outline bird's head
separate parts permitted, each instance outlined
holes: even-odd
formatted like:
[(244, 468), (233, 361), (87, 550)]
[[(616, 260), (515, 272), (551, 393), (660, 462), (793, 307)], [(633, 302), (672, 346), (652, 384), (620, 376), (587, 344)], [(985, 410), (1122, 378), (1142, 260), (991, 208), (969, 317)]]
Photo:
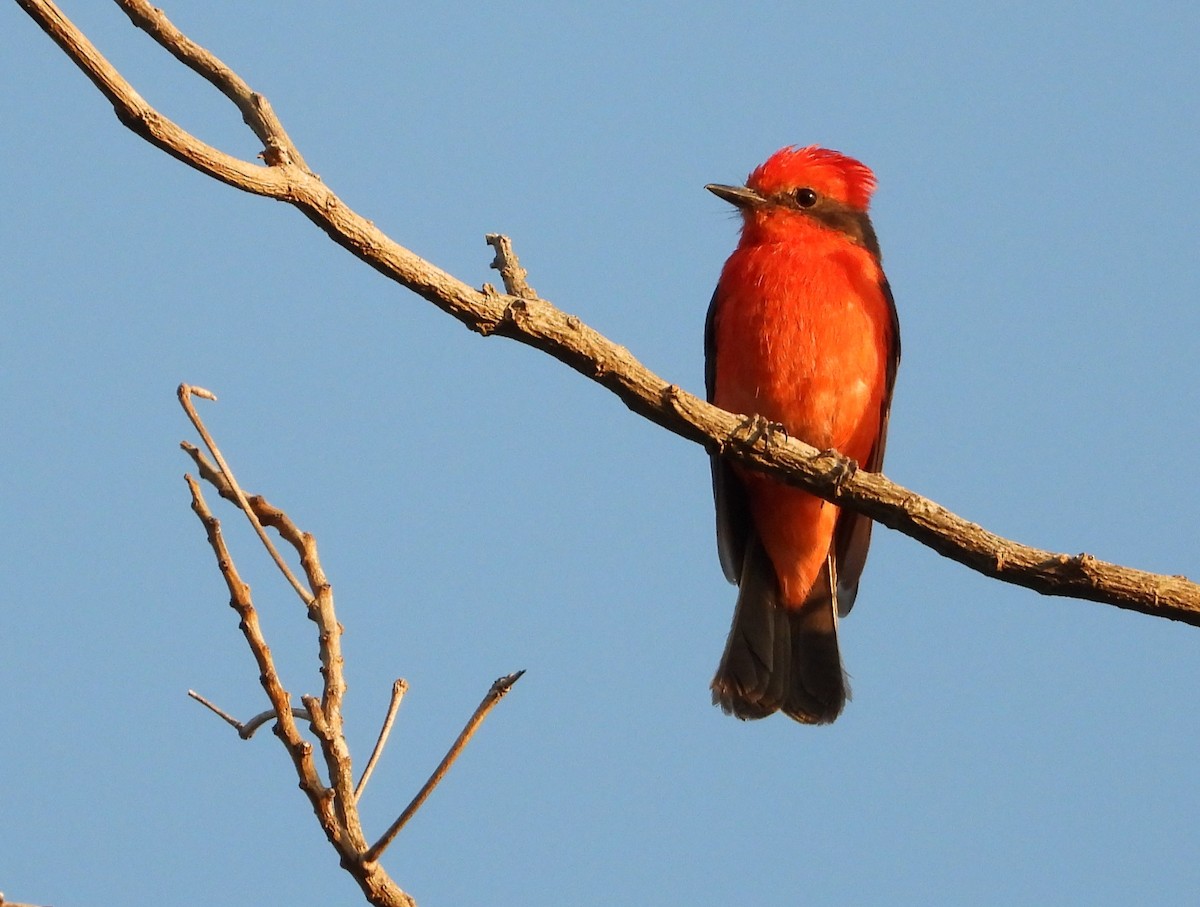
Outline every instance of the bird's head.
[(794, 240), (810, 234), (815, 226), (840, 232), (878, 257), (878, 244), (866, 213), (876, 182), (873, 172), (860, 162), (837, 152), (813, 146), (803, 147), (786, 147), (778, 151), (750, 174), (744, 186), (709, 184), (707, 189), (740, 209), (744, 219), (743, 245)]

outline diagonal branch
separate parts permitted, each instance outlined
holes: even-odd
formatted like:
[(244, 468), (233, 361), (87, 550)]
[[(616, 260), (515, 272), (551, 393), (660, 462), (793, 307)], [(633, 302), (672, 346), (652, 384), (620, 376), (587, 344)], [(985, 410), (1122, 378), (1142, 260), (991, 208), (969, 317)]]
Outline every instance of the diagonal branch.
[[(203, 173), (242, 190), (290, 203), (357, 258), (482, 334), (510, 337), (552, 356), (616, 394), (632, 411), (687, 439), (824, 498), (856, 510), (985, 575), (1047, 594), (1086, 599), (1200, 626), (1200, 587), (1182, 577), (1147, 573), (1080, 554), (1072, 556), (1030, 547), (995, 535), (878, 474), (852, 470), (851, 462), (795, 440), (738, 443), (738, 429), (745, 417), (720, 410), (658, 377), (629, 353), (571, 315), (532, 295), (514, 258), (493, 241), (510, 296), (488, 287), (477, 290), (405, 249), (341, 201), (319, 178), (305, 167), (273, 113), (250, 125), (264, 142), (265, 167), (226, 155), (199, 140), (149, 106), (50, 0), (16, 0), (113, 103), (120, 121), (157, 147)], [(199, 51), (144, 0), (117, 0), (133, 21), (179, 58), (227, 94), (245, 114), (250, 102), (263, 112), (270, 109), (213, 55)]]

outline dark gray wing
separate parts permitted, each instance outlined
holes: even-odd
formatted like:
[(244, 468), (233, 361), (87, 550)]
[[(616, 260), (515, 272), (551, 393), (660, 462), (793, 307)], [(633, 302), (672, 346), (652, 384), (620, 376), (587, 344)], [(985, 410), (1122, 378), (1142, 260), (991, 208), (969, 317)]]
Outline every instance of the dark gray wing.
[[(717, 544), (721, 566), (728, 581), (737, 584), (742, 575), (743, 564), (748, 540), (752, 527), (748, 501), (743, 484), (722, 457), (713, 453), (710, 458), (716, 518)], [(716, 359), (715, 338), (715, 322), (717, 306), (717, 293), (715, 290), (706, 315), (704, 338), (706, 399), (711, 403), (714, 399)]]

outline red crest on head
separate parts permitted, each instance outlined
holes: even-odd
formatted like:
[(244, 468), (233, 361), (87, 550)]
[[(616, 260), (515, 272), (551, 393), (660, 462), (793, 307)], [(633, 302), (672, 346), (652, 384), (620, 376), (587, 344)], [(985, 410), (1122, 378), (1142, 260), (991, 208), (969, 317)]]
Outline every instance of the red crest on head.
[(764, 195), (806, 186), (863, 211), (867, 209), (871, 195), (876, 187), (876, 180), (872, 171), (860, 162), (840, 153), (815, 146), (801, 147), (790, 146), (779, 150), (749, 175), (746, 185)]

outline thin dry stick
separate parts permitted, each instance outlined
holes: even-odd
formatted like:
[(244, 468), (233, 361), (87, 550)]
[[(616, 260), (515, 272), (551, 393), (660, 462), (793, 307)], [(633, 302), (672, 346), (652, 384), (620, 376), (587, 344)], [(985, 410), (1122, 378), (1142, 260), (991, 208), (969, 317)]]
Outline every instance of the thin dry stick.
[(376, 862), (402, 829), (423, 804), (449, 770), (489, 712), (523, 675), (523, 670), (497, 679), (493, 684), (446, 755), (409, 805), (374, 845), (364, 854), (363, 860), (368, 863)]
[[(302, 565), (314, 596), (309, 608), (309, 615), (318, 628), (318, 651), (324, 683), (321, 702), (322, 710), (334, 731), (335, 747), (344, 750), (342, 703), (346, 688), (344, 677), (344, 659), (341, 647), (343, 629), (335, 614), (332, 587), (323, 571), (317, 552), (315, 537), (304, 533)], [(343, 759), (339, 759), (338, 775), (335, 779), (339, 795), (351, 793), (352, 787), (349, 754), (345, 751)]]
[(354, 796), (355, 803), (360, 799), (386, 744), (403, 697), (408, 687), (407, 682), (401, 677), (395, 681), (393, 685), (390, 702), (379, 734), (362, 776), (355, 787)]
[(307, 695), (300, 697), (311, 717), (311, 726), (321, 745), (323, 758), (328, 770), (333, 794), (333, 805), (347, 843), (347, 849), (358, 855), (366, 848), (366, 841), (353, 792), (352, 767), (349, 749), (341, 729), (331, 722), (319, 699), (314, 696)]
[(183, 383), (179, 385), (177, 393), (181, 405), (220, 468), (240, 508), (247, 517), (261, 541), (281, 572), (306, 604), (311, 604), (314, 596), (300, 584), (270, 539), (235, 478), (227, 463), (191, 402), (193, 396), (216, 402), (216, 396), (208, 390)]
[[(314, 174), (289, 153), (276, 154), (273, 149), (287, 149), (290, 141), (277, 120), (264, 118), (259, 126), (264, 136), (266, 167), (234, 158), (202, 142), (149, 106), (50, 0), (16, 0), (112, 102), (120, 122), (157, 147), (203, 173), (242, 190), (290, 203), (359, 259), (419, 295), (481, 334), (507, 336), (547, 353), (615, 393), (631, 410), (675, 433), (742, 464), (860, 512), (985, 575), (1047, 594), (1087, 599), (1200, 626), (1200, 587), (1182, 577), (1154, 574), (1105, 562), (1086, 554), (1072, 556), (1034, 548), (997, 536), (878, 474), (852, 470), (848, 460), (793, 439), (740, 443), (739, 432), (747, 417), (726, 412), (662, 380), (621, 347), (544, 300), (475, 289), (399, 245), (346, 205)], [(162, 26), (152, 5), (141, 0), (120, 0), (122, 8), (170, 52), (180, 55), (178, 33)], [(192, 55), (188, 62), (236, 103), (245, 103), (242, 89), (223, 77), (224, 64), (211, 55)]]
[[(250, 739), (258, 729), (276, 716), (275, 710), (267, 710), (256, 715), (244, 722), (240, 721), (229, 714), (204, 697), (193, 690), (188, 690), (186, 694), (207, 708), (233, 727), (242, 739)], [(294, 717), (310, 721), (310, 715), (306, 710), (293, 708), (292, 713)]]
[[(200, 703), (237, 730), (240, 734), (244, 724), (193, 690), (188, 689), (187, 695)], [(275, 715), (273, 710), (267, 714)]]

